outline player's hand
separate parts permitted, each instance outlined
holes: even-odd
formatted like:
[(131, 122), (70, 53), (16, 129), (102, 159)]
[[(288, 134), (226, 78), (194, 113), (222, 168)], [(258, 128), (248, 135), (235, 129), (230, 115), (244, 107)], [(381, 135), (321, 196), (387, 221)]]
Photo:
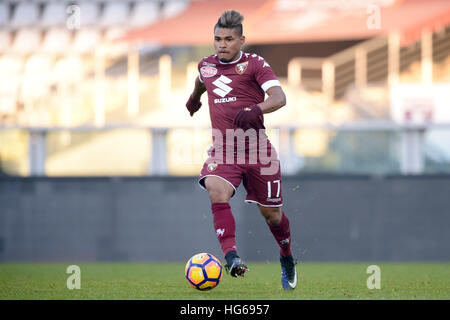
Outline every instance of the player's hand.
[(234, 119), (234, 125), (245, 130), (252, 128), (257, 129), (265, 129), (263, 122), (263, 117), (261, 108), (257, 105), (252, 105), (252, 106), (244, 108), (238, 112)]
[(199, 100), (194, 100), (191, 95), (188, 100), (186, 104), (186, 108), (187, 108), (189, 112), (191, 117), (192, 117), (194, 113), (198, 111), (202, 105), (201, 101)]

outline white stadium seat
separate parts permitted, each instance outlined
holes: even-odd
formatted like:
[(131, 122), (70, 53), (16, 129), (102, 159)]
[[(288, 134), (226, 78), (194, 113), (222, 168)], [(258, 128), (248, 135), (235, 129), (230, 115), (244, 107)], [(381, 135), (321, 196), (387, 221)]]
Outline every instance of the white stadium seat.
[(37, 25), (39, 18), (39, 9), (37, 4), (32, 2), (18, 2), (16, 7), (14, 11), (9, 25), (13, 28), (18, 28), (26, 26)]
[(71, 43), (71, 32), (64, 27), (57, 27), (48, 30), (43, 41), (41, 48), (43, 52), (56, 54), (58, 53), (62, 53), (66, 52), (69, 48)]
[(25, 68), (23, 76), (23, 80), (21, 90), (21, 94), (22, 98), (35, 98), (44, 97), (48, 91), (51, 78), (51, 72), (52, 63), (51, 58), (47, 55), (38, 54), (34, 54), (28, 58), (25, 64)]
[(41, 32), (33, 28), (23, 28), (17, 31), (12, 47), (12, 51), (16, 53), (25, 54), (33, 52), (39, 49), (41, 41)]
[(0, 29), (0, 54), (2, 51), (6, 51), (9, 49), (11, 42), (11, 33), (4, 29)]
[(24, 66), (23, 60), (20, 56), (11, 54), (7, 54), (0, 57), (0, 70), (2, 70), (2, 75), (8, 75), (17, 74), (21, 73)]
[(116, 26), (118, 27), (111, 27), (106, 30), (104, 36), (105, 40), (112, 41), (116, 39), (125, 35), (128, 28), (120, 26)]
[(99, 30), (92, 28), (82, 28), (76, 33), (72, 48), (76, 53), (85, 53), (92, 52), (95, 47), (101, 42), (102, 38)]
[(69, 55), (61, 58), (54, 64), (52, 72), (52, 77), (54, 82), (58, 82), (62, 80), (72, 82), (81, 81), (85, 71), (84, 68), (83, 62), (79, 56), (75, 55)]

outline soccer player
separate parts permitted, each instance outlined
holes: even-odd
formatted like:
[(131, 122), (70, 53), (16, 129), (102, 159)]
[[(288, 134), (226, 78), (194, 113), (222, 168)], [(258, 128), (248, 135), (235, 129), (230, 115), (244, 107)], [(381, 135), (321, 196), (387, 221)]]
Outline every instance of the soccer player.
[[(236, 10), (227, 10), (220, 17), (214, 28), (214, 47), (216, 54), (204, 58), (198, 63), (199, 75), (195, 82), (195, 86), (186, 104), (191, 116), (201, 108), (200, 96), (206, 91), (208, 95), (209, 109), (213, 134), (213, 145), (208, 152), (209, 156), (202, 169), (199, 180), (200, 186), (208, 191), (212, 210), (214, 227), (226, 261), (225, 267), (232, 277), (243, 276), (248, 269), (237, 253), (235, 234), (235, 220), (228, 202), (242, 182), (247, 192), (246, 202), (256, 204), (280, 248), (280, 258), (282, 273), (282, 287), (287, 290), (295, 289), (297, 282), (296, 262), (291, 253), (291, 238), (289, 220), (282, 210), (282, 197), (280, 163), (276, 152), (266, 137), (263, 114), (274, 112), (286, 104), (286, 98), (278, 80), (268, 63), (261, 57), (255, 54), (241, 52), (241, 48), (245, 42), (242, 23), (244, 17)], [(266, 93), (269, 97), (264, 100)]]

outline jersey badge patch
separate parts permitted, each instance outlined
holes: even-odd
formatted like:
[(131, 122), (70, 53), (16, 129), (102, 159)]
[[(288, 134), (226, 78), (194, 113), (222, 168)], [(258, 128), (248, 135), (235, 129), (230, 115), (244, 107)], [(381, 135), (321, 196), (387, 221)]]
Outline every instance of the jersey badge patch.
[(218, 164), (216, 163), (210, 163), (209, 165), (208, 163), (207, 170), (210, 172), (212, 172), (216, 170), (218, 166)]
[(238, 74), (241, 75), (245, 72), (248, 66), (248, 61), (245, 62), (241, 63), (240, 63), (236, 65), (235, 69)]

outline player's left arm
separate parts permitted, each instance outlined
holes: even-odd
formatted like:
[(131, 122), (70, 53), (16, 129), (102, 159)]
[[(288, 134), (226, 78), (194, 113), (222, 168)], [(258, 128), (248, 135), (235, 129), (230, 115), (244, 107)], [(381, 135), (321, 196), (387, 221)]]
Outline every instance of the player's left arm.
[(258, 104), (263, 114), (266, 113), (270, 113), (275, 111), (286, 105), (286, 97), (284, 91), (283, 91), (281, 86), (273, 86), (268, 89), (267, 89), (266, 93), (268, 94), (268, 98), (263, 102)]

